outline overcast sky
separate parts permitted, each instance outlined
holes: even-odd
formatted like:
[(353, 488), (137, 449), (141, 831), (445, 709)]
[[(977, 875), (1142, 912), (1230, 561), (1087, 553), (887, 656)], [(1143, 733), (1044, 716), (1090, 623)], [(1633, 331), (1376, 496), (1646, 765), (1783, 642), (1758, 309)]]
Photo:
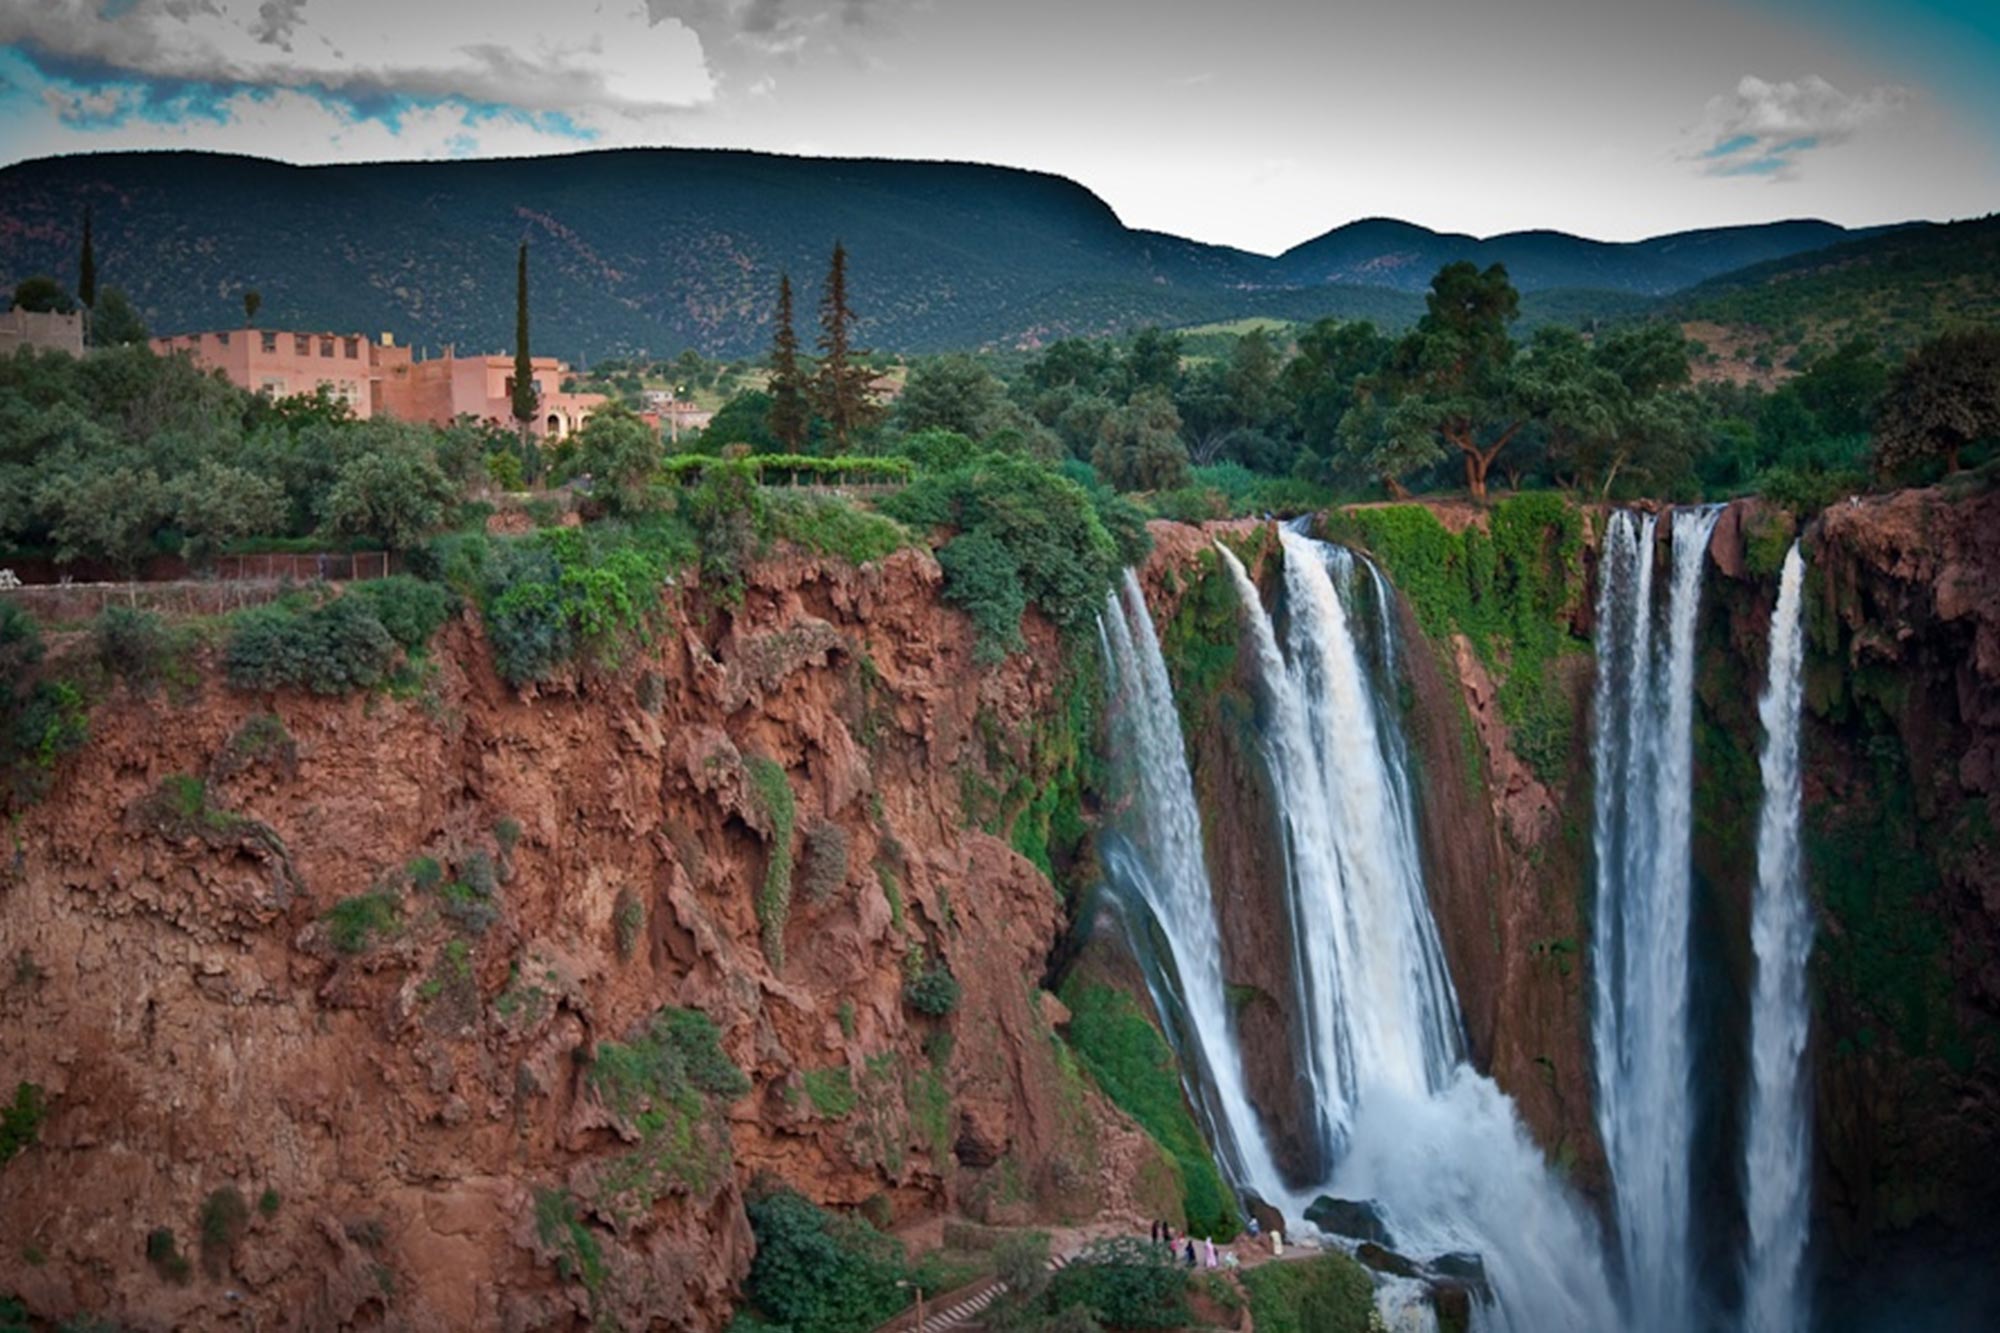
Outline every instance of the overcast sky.
[(106, 148), (200, 147), (308, 162), (543, 153), (626, 145), (726, 146), (803, 153), (963, 159), (1045, 169), (1081, 180), (1131, 224), (1272, 253), (1357, 217), (1384, 215), (1476, 234), (1542, 226), (1619, 240), (1695, 226), (1815, 215), (1850, 224), (2000, 211), (2000, 4), (1993, 0), (1458, 0), (1250, 0), (1205, 4), (1149, 0), (133, 0), (0, 0), (0, 161)]

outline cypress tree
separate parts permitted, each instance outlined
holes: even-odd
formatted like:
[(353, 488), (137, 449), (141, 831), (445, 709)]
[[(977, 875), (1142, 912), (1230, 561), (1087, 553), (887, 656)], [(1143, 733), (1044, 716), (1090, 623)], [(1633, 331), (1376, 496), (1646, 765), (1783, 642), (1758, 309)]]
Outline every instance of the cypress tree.
[(517, 262), (516, 340), (511, 406), (524, 440), (537, 410), (537, 397), (533, 380), (529, 338), (528, 286), (528, 246), (524, 240), (519, 247)]
[(96, 265), (93, 246), (93, 222), (91, 210), (87, 205), (83, 223), (83, 233), (79, 263), (78, 296), (81, 303), (87, 308), (94, 307), (96, 294)]
[(822, 354), (813, 394), (815, 411), (828, 423), (836, 448), (845, 448), (855, 433), (873, 423), (879, 411), (873, 397), (872, 374), (867, 367), (853, 363), (867, 351), (851, 347), (851, 328), (856, 318), (847, 303), (844, 246), (836, 241), (820, 305), (822, 331), (818, 345)]
[(804, 451), (810, 423), (810, 411), (806, 396), (806, 387), (798, 362), (798, 342), (793, 323), (793, 299), (788, 274), (781, 274), (776, 323), (771, 356), (772, 373), (769, 383), (771, 403), (767, 416), (767, 424), (773, 439), (782, 451), (796, 453)]

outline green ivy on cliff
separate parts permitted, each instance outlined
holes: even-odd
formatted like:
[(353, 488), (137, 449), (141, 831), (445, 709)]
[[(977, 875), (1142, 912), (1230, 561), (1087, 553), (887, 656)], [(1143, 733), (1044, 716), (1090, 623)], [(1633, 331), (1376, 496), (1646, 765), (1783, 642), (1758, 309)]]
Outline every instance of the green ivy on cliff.
[(1411, 606), (1427, 636), (1439, 644), (1453, 634), (1463, 634), (1499, 683), (1498, 701), (1515, 749), (1545, 782), (1559, 782), (1570, 762), (1576, 712), (1561, 683), (1560, 658), (1588, 651), (1588, 644), (1569, 632), (1569, 615), (1583, 594), (1583, 515), (1562, 496), (1547, 492), (1528, 492), (1506, 498), (1487, 511), (1487, 524), (1450, 532), (1429, 508), (1415, 504), (1354, 508), (1330, 512), (1323, 520), (1327, 537), (1362, 547), (1374, 556)]
[(746, 761), (753, 792), (770, 828), (766, 872), (755, 904), (765, 953), (773, 968), (781, 968), (784, 960), (784, 931), (791, 901), (793, 858), (792, 843), (795, 821), (795, 803), (785, 771), (780, 765), (762, 756), (752, 756)]
[(1127, 993), (1102, 984), (1069, 984), (1060, 996), (1071, 1012), (1066, 1041), (1108, 1097), (1138, 1123), (1176, 1163), (1182, 1189), (1186, 1226), (1190, 1231), (1225, 1241), (1238, 1234), (1237, 1214), (1205, 1140), (1186, 1104), (1175, 1056), (1163, 1037)]

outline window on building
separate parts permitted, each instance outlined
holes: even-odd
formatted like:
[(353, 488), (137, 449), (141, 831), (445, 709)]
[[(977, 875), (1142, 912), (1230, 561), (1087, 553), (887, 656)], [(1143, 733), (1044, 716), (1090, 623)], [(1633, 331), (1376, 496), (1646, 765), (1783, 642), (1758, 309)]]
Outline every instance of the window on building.
[(260, 334), (261, 344), (261, 350), (266, 353), (275, 353), (277, 343), (277, 333), (269, 331), (265, 331)]
[(334, 354), (334, 341), (332, 337), (327, 336), (320, 339), (319, 352), (320, 356), (331, 358)]
[(281, 377), (267, 377), (261, 382), (260, 392), (269, 399), (284, 396), (285, 382)]
[(301, 356), (308, 355), (310, 347), (310, 339), (305, 335), (293, 335), (294, 355)]
[(230, 346), (230, 333), (227, 331), (220, 331), (217, 335), (219, 345), (225, 347)]
[(351, 336), (345, 339), (344, 354), (347, 359), (357, 359), (359, 355), (359, 338)]

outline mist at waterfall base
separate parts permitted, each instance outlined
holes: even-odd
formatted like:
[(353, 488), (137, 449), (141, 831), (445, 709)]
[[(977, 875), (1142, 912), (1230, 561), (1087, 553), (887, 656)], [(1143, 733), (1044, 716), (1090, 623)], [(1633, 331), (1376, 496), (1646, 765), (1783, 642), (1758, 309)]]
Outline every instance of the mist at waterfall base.
[(1238, 589), (1259, 685), (1260, 731), (1284, 827), (1298, 1004), (1310, 1034), (1304, 1060), (1333, 1168), (1331, 1179), (1298, 1189), (1279, 1179), (1243, 1087), (1241, 1053), (1222, 990), (1214, 894), (1208, 884), (1185, 749), (1153, 622), (1134, 579), (1103, 616), (1114, 772), (1125, 772), (1132, 793), (1123, 824), (1132, 855), (1106, 863), (1151, 910), (1181, 976), (1184, 1013), (1198, 1033), (1193, 1062), (1215, 1085), (1189, 1091), (1238, 1169), (1236, 1180), (1297, 1218), (1318, 1193), (1375, 1201), (1400, 1251), (1419, 1261), (1466, 1250), (1481, 1255), (1494, 1300), (1477, 1311), (1478, 1326), (1507, 1332), (1618, 1327), (1595, 1222), (1550, 1174), (1504, 1093), (1463, 1061), (1460, 1017), (1425, 892), (1415, 836), (1415, 805), (1396, 716), (1380, 707), (1395, 652), (1385, 590), (1373, 568), (1289, 530), (1283, 533), (1285, 645), (1241, 564), (1221, 550)]

